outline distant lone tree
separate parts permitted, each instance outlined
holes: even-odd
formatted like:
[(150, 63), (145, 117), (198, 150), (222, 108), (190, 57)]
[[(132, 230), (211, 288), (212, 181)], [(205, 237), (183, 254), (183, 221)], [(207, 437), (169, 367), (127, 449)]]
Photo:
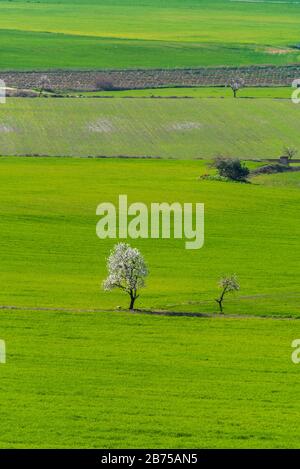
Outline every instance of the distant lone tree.
[(219, 308), (221, 313), (223, 313), (223, 303), (225, 295), (231, 292), (238, 291), (240, 288), (240, 286), (237, 278), (236, 275), (230, 275), (232, 276), (228, 276), (221, 278), (219, 282), (219, 286), (222, 290), (220, 297), (216, 299), (217, 304), (218, 302)]
[(286, 157), (290, 160), (292, 160), (298, 153), (298, 149), (294, 147), (290, 146), (287, 146), (283, 148), (283, 154), (282, 156)]
[(232, 158), (217, 156), (214, 160), (213, 164), (218, 171), (220, 176), (228, 178), (232, 180), (245, 182), (249, 174), (249, 170), (244, 163), (237, 158)]
[(109, 256), (107, 261), (108, 277), (103, 283), (103, 288), (106, 292), (116, 288), (120, 289), (125, 292), (130, 296), (130, 302), (129, 309), (133, 310), (136, 299), (139, 297), (138, 291), (145, 286), (145, 279), (148, 274), (148, 270), (146, 264), (142, 255), (138, 249), (132, 247), (128, 244), (124, 243), (120, 243), (115, 245)]
[(233, 78), (229, 80), (228, 85), (231, 89), (232, 89), (234, 98), (238, 97), (237, 96), (237, 92), (242, 88), (245, 86), (245, 82), (242, 78), (236, 77), (238, 78)]

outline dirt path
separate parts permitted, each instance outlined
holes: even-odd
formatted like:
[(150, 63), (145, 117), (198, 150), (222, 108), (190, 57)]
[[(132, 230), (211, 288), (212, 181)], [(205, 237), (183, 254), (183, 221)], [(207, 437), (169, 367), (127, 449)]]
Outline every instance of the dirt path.
[[(162, 310), (142, 310), (138, 309), (131, 312), (130, 313), (136, 315), (138, 314), (173, 317), (188, 317), (207, 318), (230, 319), (243, 319), (288, 320), (299, 320), (300, 317), (290, 317), (259, 315), (223, 314), (217, 313), (200, 312), (198, 313)], [(107, 309), (87, 309), (43, 307), (35, 307), (12, 305), (0, 305), (0, 311), (26, 311), (49, 312), (76, 313), (105, 313), (109, 312), (114, 313), (129, 313), (129, 311), (130, 310), (114, 309), (113, 310)]]

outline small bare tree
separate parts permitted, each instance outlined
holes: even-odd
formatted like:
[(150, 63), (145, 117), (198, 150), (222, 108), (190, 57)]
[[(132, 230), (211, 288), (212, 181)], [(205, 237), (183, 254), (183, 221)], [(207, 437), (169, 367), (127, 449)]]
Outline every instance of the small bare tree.
[(103, 283), (103, 288), (105, 291), (109, 291), (115, 288), (121, 289), (130, 296), (130, 302), (129, 309), (133, 310), (136, 299), (139, 297), (138, 290), (145, 286), (145, 279), (149, 273), (143, 257), (139, 250), (125, 243), (118, 243), (111, 252), (107, 261), (108, 277)]
[(242, 78), (236, 77), (238, 78), (233, 78), (229, 80), (228, 85), (228, 86), (232, 89), (233, 93), (235, 99), (237, 96), (237, 92), (242, 88), (245, 86), (245, 82)]
[(289, 161), (290, 160), (298, 154), (298, 149), (295, 147), (289, 146), (287, 146), (283, 148), (283, 156), (288, 157)]
[(222, 290), (220, 297), (216, 300), (219, 306), (221, 314), (223, 311), (223, 304), (224, 298), (226, 294), (232, 292), (237, 291), (241, 288), (240, 287), (236, 274), (230, 276), (226, 276), (220, 279), (219, 284), (219, 286)]

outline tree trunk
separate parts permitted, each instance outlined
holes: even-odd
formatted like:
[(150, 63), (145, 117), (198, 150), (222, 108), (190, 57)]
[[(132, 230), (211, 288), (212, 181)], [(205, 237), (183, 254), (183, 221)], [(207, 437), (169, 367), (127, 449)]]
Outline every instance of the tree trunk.
[(226, 286), (223, 290), (221, 295), (219, 299), (216, 299), (216, 301), (219, 305), (220, 311), (220, 313), (223, 313), (223, 300), (227, 290), (227, 288)]
[(223, 299), (216, 299), (217, 304), (218, 303), (220, 311), (220, 313), (223, 313), (223, 308), (222, 303)]
[(134, 309), (134, 305), (136, 298), (132, 295), (130, 295), (130, 304), (129, 309), (132, 310)]

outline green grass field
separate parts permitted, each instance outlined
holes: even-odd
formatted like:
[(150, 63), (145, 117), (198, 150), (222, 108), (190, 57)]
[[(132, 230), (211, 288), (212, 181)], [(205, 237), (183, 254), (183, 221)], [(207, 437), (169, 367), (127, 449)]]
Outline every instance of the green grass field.
[[(0, 162), (0, 195), (1, 207), (0, 230), (0, 338), (6, 341), (8, 363), (0, 366), (2, 410), (0, 448), (298, 448), (298, 366), (291, 362), (291, 342), (299, 336), (300, 299), (299, 280), (299, 173), (257, 176), (249, 185), (199, 180), (199, 175), (213, 171), (204, 161), (194, 161), (1, 157)], [(138, 240), (129, 242), (142, 251), (149, 266), (150, 276), (136, 306), (142, 309), (205, 313), (216, 313), (217, 280), (222, 274), (236, 272), (242, 289), (225, 302), (225, 315), (211, 318), (189, 317), (171, 317), (114, 311), (117, 307), (126, 308), (129, 300), (120, 292), (104, 293), (99, 286), (106, 275), (105, 260), (115, 241), (97, 239), (95, 229), (98, 218), (95, 214), (97, 205), (104, 201), (116, 202), (119, 193), (128, 193), (129, 202), (141, 201), (147, 204), (154, 201), (204, 202), (206, 207), (206, 241), (202, 250), (185, 251), (183, 240)], [(258, 163), (247, 162), (252, 169)]]
[(0, 150), (2, 155), (89, 156), (140, 156), (182, 159), (207, 158), (220, 154), (250, 159), (279, 157), (285, 144), (300, 147), (300, 136), (298, 130), (300, 107), (287, 100), (265, 99), (216, 99), (204, 98), (200, 100), (184, 99), (98, 99), (37, 99), (8, 98), (6, 105), (0, 108)]
[(164, 318), (118, 313), (104, 313), (22, 312), (0, 311), (1, 337), (7, 339), (8, 363), (0, 367), (0, 383), (2, 406), (2, 429), (0, 439), (0, 448), (277, 448), (299, 448), (298, 420), (299, 408), (299, 368), (291, 360), (291, 342), (299, 336), (299, 321), (180, 318)]
[[(77, 92), (71, 92), (63, 94), (64, 95), (86, 97), (103, 97), (146, 98), (144, 97), (150, 98), (154, 97), (169, 98), (175, 97), (182, 98), (227, 98), (232, 99), (233, 93), (229, 87), (200, 87), (180, 88), (165, 88), (143, 89), (112, 91)], [(240, 89), (237, 96), (240, 98), (263, 98), (286, 99), (291, 99), (292, 90), (291, 87), (253, 87)]]
[(0, 305), (102, 310), (111, 310), (117, 307), (128, 308), (128, 298), (117, 291), (110, 293), (101, 291), (101, 283), (106, 275), (106, 258), (116, 240), (99, 240), (96, 235), (96, 207), (102, 202), (118, 203), (118, 194), (127, 193), (129, 203), (136, 202), (198, 202), (205, 203), (205, 247), (196, 251), (185, 250), (184, 240), (137, 240), (133, 243), (144, 253), (151, 272), (147, 286), (137, 304), (138, 308), (190, 312), (217, 312), (217, 305), (214, 300), (218, 294), (217, 281), (225, 273), (235, 273), (240, 277), (241, 289), (239, 293), (230, 297), (225, 310), (227, 314), (298, 317), (300, 312), (299, 267), (299, 173), (270, 176), (266, 185), (266, 176), (256, 177), (250, 185), (199, 180), (200, 175), (211, 171), (203, 161), (97, 160), (54, 158), (0, 158), (1, 235), (0, 264)]
[(300, 9), (298, 2), (290, 1), (276, 3), (271, 1), (253, 2), (222, 0), (211, 1), (207, 0), (170, 0), (166, 1), (148, 0), (141, 2), (137, 0), (90, 0), (84, 1), (58, 0), (41, 0), (37, 2), (27, 2), (23, 0), (4, 1), (0, 0), (0, 25), (1, 69), (22, 69), (81, 68), (178, 67), (228, 65), (279, 64), (295, 63), (299, 61), (299, 50), (291, 48), (299, 43), (299, 31)]

